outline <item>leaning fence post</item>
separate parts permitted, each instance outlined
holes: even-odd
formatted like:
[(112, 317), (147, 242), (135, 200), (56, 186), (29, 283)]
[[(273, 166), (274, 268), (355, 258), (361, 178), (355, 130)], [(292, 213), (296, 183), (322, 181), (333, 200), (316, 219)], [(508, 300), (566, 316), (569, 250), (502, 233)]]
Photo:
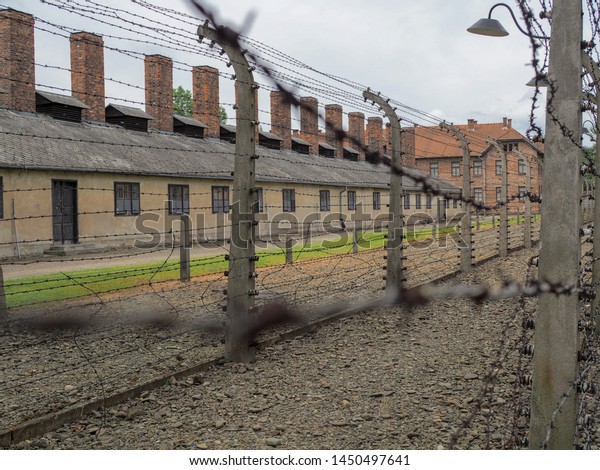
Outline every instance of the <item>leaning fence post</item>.
[(292, 264), (293, 262), (293, 240), (289, 235), (286, 239), (285, 254), (285, 264)]
[(352, 250), (354, 254), (357, 254), (358, 252), (358, 243), (359, 231), (357, 226), (355, 222), (355, 224), (353, 230), (353, 235)]
[(492, 145), (501, 156), (502, 166), (501, 200), (499, 234), (499, 255), (502, 259), (508, 256), (508, 174), (508, 162), (507, 155), (502, 146), (494, 140), (488, 139), (488, 143)]
[(189, 214), (182, 214), (181, 217), (180, 248), (180, 282), (189, 282), (191, 277), (190, 270), (190, 256), (191, 234), (191, 226)]
[(254, 199), (256, 194), (255, 181), (255, 168), (257, 131), (256, 112), (257, 106), (255, 93), (257, 89), (252, 72), (255, 68), (250, 66), (245, 56), (245, 52), (225, 34), (209, 27), (208, 20), (197, 28), (200, 43), (205, 37), (222, 47), (234, 69), (238, 94), (237, 98), (236, 135), (234, 164), (233, 203), (231, 210), (231, 245), (229, 259), (226, 314), (227, 320), (225, 339), (225, 359), (235, 362), (251, 362), (254, 358), (254, 350), (250, 346), (247, 331), (248, 318), (256, 296), (255, 247), (256, 220)]
[(403, 289), (405, 279), (403, 261), (403, 252), (404, 230), (402, 196), (402, 140), (400, 120), (394, 108), (381, 96), (367, 89), (363, 93), (364, 98), (371, 101), (382, 109), (390, 123), (392, 132), (392, 159), (391, 164), (392, 172), (390, 178), (390, 202), (389, 206), (390, 216), (388, 227), (388, 233), (386, 279), (386, 288), (399, 290)]
[(471, 180), (470, 157), (470, 151), (466, 137), (458, 128), (443, 121), (439, 126), (450, 132), (459, 143), (463, 153), (462, 167), (463, 175), (462, 193), (465, 200), (463, 201), (464, 211), (464, 215), (460, 225), (461, 229), (460, 235), (463, 243), (460, 250), (460, 261), (461, 271), (468, 272), (472, 269), (472, 231), (471, 208), (472, 204), (469, 201), (471, 197)]
[(7, 327), (8, 323), (8, 313), (6, 300), (5, 285), (4, 287), (3, 269), (0, 264), (0, 327), (3, 328)]
[(480, 229), (481, 224), (480, 221), (480, 217), (479, 210), (476, 214), (476, 230), (479, 231)]
[(531, 248), (532, 244), (531, 223), (532, 216), (531, 193), (531, 168), (529, 163), (526, 159), (526, 191), (525, 206), (524, 229), (524, 247), (527, 249)]
[(436, 234), (437, 228), (436, 230), (437, 225), (435, 220), (434, 218), (432, 225), (431, 233), (432, 235), (432, 239), (435, 240), (436, 238)]

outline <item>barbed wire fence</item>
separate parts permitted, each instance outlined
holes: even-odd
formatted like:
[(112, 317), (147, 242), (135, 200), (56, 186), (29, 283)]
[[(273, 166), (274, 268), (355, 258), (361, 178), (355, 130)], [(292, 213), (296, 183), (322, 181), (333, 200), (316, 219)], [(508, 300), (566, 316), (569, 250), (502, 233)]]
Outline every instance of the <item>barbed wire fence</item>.
[[(576, 294), (585, 300), (580, 322), (583, 337), (580, 376), (564, 396), (579, 393), (578, 428), (575, 446), (589, 449), (594, 443), (598, 346), (593, 327), (597, 315), (589, 305), (597, 286), (591, 281), (591, 269), (595, 261), (590, 252), (590, 235), (582, 229), (582, 242), (585, 252), (579, 284), (574, 286), (555, 285), (535, 280), (535, 259), (531, 260), (524, 285), (512, 281), (497, 289), (481, 286), (443, 287), (423, 284), (460, 271), (459, 231), (452, 227), (409, 225), (405, 219), (399, 235), (405, 270), (400, 277), (405, 285), (388, 286), (384, 297), (377, 294), (385, 285), (382, 259), (389, 255), (384, 233), (376, 232), (372, 224), (359, 228), (360, 233), (333, 244), (312, 244), (314, 222), (298, 222), (300, 247), (291, 251), (285, 240), (265, 239), (268, 249), (256, 253), (257, 269), (238, 276), (255, 276), (255, 289), (242, 295), (254, 296), (252, 314), (232, 327), (222, 309), (229, 296), (227, 285), (236, 281), (230, 270), (235, 263), (229, 237), (200, 237), (204, 246), (213, 246), (221, 253), (190, 260), (186, 280), (179, 276), (182, 262), (174, 260), (177, 246), (182, 260), (188, 258), (192, 242), (173, 229), (153, 232), (170, 240), (165, 246), (134, 250), (133, 252), (52, 259), (30, 259), (2, 262), (5, 267), (119, 260), (158, 254), (147, 266), (78, 273), (57, 269), (51, 279), (4, 280), (4, 291), (0, 296), (7, 301), (7, 327), (2, 334), (2, 355), (11, 366), (10, 378), (0, 388), (8, 410), (0, 427), (9, 428), (29, 420), (85, 401), (110, 402), (107, 397), (128, 384), (131, 390), (178, 370), (192, 370), (201, 357), (207, 360), (222, 357), (221, 336), (233, 327), (253, 346), (266, 327), (279, 327), (283, 321), (302, 324), (349, 309), (347, 290), (366, 298), (352, 309), (356, 310), (417, 305), (439, 299), (466, 298), (479, 302), (495, 302), (516, 297), (520, 302), (506, 323), (498, 342), (494, 360), (470, 416), (461, 423), (449, 446), (460, 446), (461, 433), (476, 419), (485, 418), (489, 435), (494, 424), (492, 416), (483, 411), (489, 405), (503, 368), (512, 367), (516, 356), (514, 398), (508, 411), (514, 416), (506, 448), (527, 446), (525, 426), (529, 415), (532, 346), (535, 321), (535, 298), (539, 293)], [(494, 219), (472, 226), (472, 264), (502, 254), (502, 241)], [(530, 189), (510, 194), (507, 187), (499, 204), (487, 206), (469, 194), (451, 197), (468, 206), (492, 212), (507, 206), (510, 200), (527, 200), (537, 205), (541, 198)], [(523, 246), (528, 235), (533, 242), (539, 240), (538, 217), (530, 212), (531, 234), (525, 235), (525, 224), (504, 217), (507, 228), (506, 252)], [(217, 36), (216, 46), (223, 42), (241, 52), (243, 36), (218, 24), (209, 10), (197, 5)], [(305, 106), (268, 67), (261, 67), (262, 58), (245, 51), (251, 63), (271, 82), (272, 90), (285, 93), (293, 107)], [(391, 173), (413, 181), (427, 193), (444, 200), (449, 199), (432, 178), (413, 174), (392, 163)], [(332, 128), (337, 141), (349, 141), (376, 162), (384, 156), (319, 116)], [(0, 223), (49, 218), (53, 215), (36, 213), (6, 219)], [(82, 235), (81, 239), (139, 237), (139, 232), (108, 235)], [(26, 392), (32, 405), (26, 409), (15, 407), (12, 400)], [(316, 209), (320, 203), (319, 194), (305, 194), (306, 209)], [(66, 303), (51, 296), (63, 289), (75, 298)], [(94, 217), (114, 211), (84, 211), (77, 215)], [(226, 230), (230, 224), (224, 222), (204, 229)], [(19, 240), (21, 244), (45, 243), (50, 239)], [(27, 137), (56, 140), (56, 136), (31, 134)], [(20, 188), (14, 191), (48, 191), (52, 188)], [(47, 361), (50, 350), (60, 354), (61, 359)], [(113, 191), (105, 188), (78, 188), (78, 191)], [(210, 206), (198, 205), (189, 209), (200, 211), (210, 210)], [(168, 210), (163, 206), (144, 211), (157, 212)], [(168, 194), (147, 193), (151, 196), (168, 198)], [(159, 304), (158, 309), (148, 309), (148, 302)], [(343, 80), (360, 92), (362, 86)], [(113, 145), (99, 141), (90, 144)], [(209, 196), (206, 192), (189, 194)]]

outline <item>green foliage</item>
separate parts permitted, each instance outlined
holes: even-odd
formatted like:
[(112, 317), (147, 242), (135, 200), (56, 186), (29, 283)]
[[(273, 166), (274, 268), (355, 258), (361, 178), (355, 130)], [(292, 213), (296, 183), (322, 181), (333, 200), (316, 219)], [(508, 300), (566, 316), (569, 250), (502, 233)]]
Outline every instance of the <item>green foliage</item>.
[(179, 87), (173, 89), (173, 103), (174, 113), (179, 115), (191, 117), (193, 113), (193, 108), (192, 95), (190, 90), (186, 90), (181, 86), (177, 86)]
[[(173, 103), (174, 113), (180, 115), (189, 117), (193, 117), (193, 100), (191, 91), (186, 89), (179, 85), (178, 87), (173, 89)], [(226, 110), (221, 106), (219, 106), (220, 118), (220, 124), (226, 124), (228, 117)]]

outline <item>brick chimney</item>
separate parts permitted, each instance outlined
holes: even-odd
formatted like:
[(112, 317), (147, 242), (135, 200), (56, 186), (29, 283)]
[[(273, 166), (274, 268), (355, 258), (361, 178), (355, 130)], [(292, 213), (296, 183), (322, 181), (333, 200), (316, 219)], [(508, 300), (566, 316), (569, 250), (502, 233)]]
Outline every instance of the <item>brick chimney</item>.
[(282, 138), (281, 147), (282, 150), (287, 150), (291, 149), (291, 109), (290, 104), (286, 97), (285, 93), (277, 91), (272, 91), (270, 94), (271, 116), (271, 132), (276, 135)]
[(35, 72), (34, 61), (35, 57), (34, 44), (34, 19), (31, 15), (10, 9), (0, 11), (0, 88), (4, 89), (5, 93), (0, 94), (0, 104), (19, 111), (36, 112), (35, 81)]
[(192, 92), (193, 96), (193, 117), (207, 125), (208, 127), (205, 131), (205, 137), (220, 138), (220, 118), (219, 95), (219, 73), (218, 69), (208, 66), (195, 66), (192, 70), (193, 80)]
[(415, 139), (416, 125), (413, 127), (402, 128), (402, 166), (407, 167), (416, 168), (415, 147)]
[(82, 119), (105, 122), (105, 93), (104, 70), (104, 49), (102, 37), (97, 35), (85, 32), (79, 32), (70, 34), (71, 76), (72, 95), (79, 100), (88, 105), (89, 109), (82, 110)]
[(506, 118), (508, 117), (503, 117), (503, 128), (504, 130), (509, 129), (512, 127), (512, 119)]
[(467, 130), (470, 131), (475, 131), (475, 126), (477, 125), (477, 121), (473, 119), (468, 119), (468, 123)]
[(343, 159), (343, 150), (344, 144), (343, 140), (336, 140), (336, 130), (343, 130), (343, 110), (342, 106), (335, 104), (325, 105), (326, 129), (326, 142), (330, 145), (336, 148), (335, 158)]
[(155, 118), (148, 123), (149, 129), (169, 132), (173, 132), (173, 62), (170, 58), (160, 55), (147, 55), (145, 58), (145, 84), (146, 112)]
[(380, 117), (369, 117), (367, 120), (366, 134), (367, 136), (367, 145), (370, 152), (378, 152), (383, 154), (383, 146), (384, 142), (383, 129), (383, 119)]
[[(365, 117), (363, 113), (357, 112), (352, 112), (348, 114), (349, 129), (348, 134), (354, 139), (358, 140), (361, 145), (365, 146)], [(352, 147), (360, 152), (359, 161), (365, 161), (365, 154), (363, 150), (356, 144), (352, 143)]]
[(300, 111), (301, 127), (301, 138), (310, 143), (310, 154), (318, 154), (318, 100), (313, 97), (301, 97), (300, 100), (302, 106)]

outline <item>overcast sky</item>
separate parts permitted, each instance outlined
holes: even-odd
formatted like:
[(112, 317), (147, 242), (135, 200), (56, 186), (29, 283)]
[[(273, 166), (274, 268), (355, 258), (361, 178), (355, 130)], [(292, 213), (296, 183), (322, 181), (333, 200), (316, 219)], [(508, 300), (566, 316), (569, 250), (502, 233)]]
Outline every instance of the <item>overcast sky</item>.
[[(479, 0), (253, 0), (212, 0), (206, 4), (214, 6), (223, 22), (240, 26), (252, 10), (257, 16), (246, 34), (286, 53), (321, 71), (343, 77), (368, 86), (406, 104), (455, 123), (464, 123), (469, 117), (484, 122), (498, 122), (505, 116), (512, 118), (514, 126), (522, 132), (526, 131), (533, 90), (524, 85), (533, 75), (529, 40), (518, 32), (506, 9), (496, 9), (494, 14), (511, 34), (505, 38), (490, 38), (467, 33), (466, 28), (488, 13), (493, 1)], [(3, 5), (31, 13), (40, 18), (77, 29), (106, 34), (113, 30), (107, 26), (34, 0), (0, 0)], [(69, 67), (69, 40), (36, 30), (36, 61), (42, 63)], [(106, 51), (106, 76), (143, 87), (143, 62)], [(151, 45), (105, 39), (105, 44), (148, 53), (161, 53), (194, 65), (206, 64), (226, 68), (208, 58), (167, 50)], [(36, 82), (70, 89), (69, 72), (51, 71), (38, 66)], [(143, 91), (107, 82), (106, 94), (144, 102)], [(149, 11), (125, 0), (95, 0), (101, 3), (153, 16)], [(147, 0), (153, 3), (195, 14), (186, 0)], [(233, 102), (233, 84), (224, 79), (221, 84), (221, 102)], [(175, 84), (191, 89), (191, 73), (175, 71)], [(259, 108), (269, 110), (268, 94), (262, 91)], [(344, 105), (344, 112), (355, 111), (348, 105)], [(517, 12), (517, 2), (509, 2)], [(327, 99), (320, 99), (320, 104), (327, 104)], [(86, 0), (75, 0), (86, 6)], [(261, 116), (261, 120), (268, 121), (268, 116)]]

